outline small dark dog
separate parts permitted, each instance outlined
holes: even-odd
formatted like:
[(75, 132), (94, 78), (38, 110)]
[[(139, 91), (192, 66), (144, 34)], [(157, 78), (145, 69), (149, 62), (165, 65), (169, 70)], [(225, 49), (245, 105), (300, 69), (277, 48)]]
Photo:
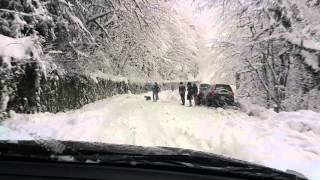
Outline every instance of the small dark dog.
[(146, 101), (150, 101), (151, 100), (151, 96), (144, 96), (146, 100)]

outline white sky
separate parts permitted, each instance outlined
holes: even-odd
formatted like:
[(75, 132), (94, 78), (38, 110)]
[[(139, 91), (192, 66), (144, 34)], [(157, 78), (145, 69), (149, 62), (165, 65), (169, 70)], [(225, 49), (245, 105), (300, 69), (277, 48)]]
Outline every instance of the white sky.
[(188, 19), (192, 22), (192, 24), (196, 26), (197, 30), (200, 31), (200, 34), (209, 36), (211, 29), (213, 25), (213, 19), (212, 12), (211, 12), (207, 10), (203, 10), (200, 12), (201, 11), (197, 10), (196, 4), (192, 1), (194, 0), (176, 0), (174, 6), (173, 4), (173, 8), (177, 10), (182, 16)]

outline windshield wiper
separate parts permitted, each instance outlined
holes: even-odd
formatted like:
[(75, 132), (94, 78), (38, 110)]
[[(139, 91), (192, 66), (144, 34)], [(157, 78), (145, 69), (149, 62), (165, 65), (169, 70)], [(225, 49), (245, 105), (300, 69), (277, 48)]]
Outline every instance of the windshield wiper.
[[(194, 156), (184, 155), (142, 155), (120, 154), (118, 155), (112, 154), (112, 156), (108, 155), (100, 155), (98, 159), (92, 160), (101, 164), (112, 165), (126, 165), (130, 166), (148, 168), (159, 167), (167, 169), (172, 169), (173, 168), (176, 170), (181, 169), (189, 171), (195, 170), (204, 173), (226, 175), (230, 176), (248, 178), (248, 177), (253, 178), (280, 179), (284, 180), (299, 179), (291, 174), (287, 174), (277, 170), (260, 166), (237, 162), (229, 161), (217, 158), (198, 157)], [(84, 159), (91, 158), (90, 157), (83, 156)]]

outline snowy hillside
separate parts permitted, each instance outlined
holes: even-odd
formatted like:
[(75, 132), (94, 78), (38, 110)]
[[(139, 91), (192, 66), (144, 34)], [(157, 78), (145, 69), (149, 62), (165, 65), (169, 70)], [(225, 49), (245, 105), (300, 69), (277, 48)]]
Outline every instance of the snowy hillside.
[(180, 105), (177, 92), (166, 91), (160, 94), (160, 102), (156, 103), (144, 100), (144, 95), (123, 95), (90, 104), (78, 110), (55, 114), (43, 113), (31, 115), (19, 114), (14, 114), (0, 126), (0, 139), (20, 140), (25, 139), (52, 139), (101, 142), (120, 144), (129, 144), (147, 146), (164, 146), (186, 148), (210, 152), (240, 159), (284, 170), (289, 169), (300, 172), (315, 180), (320, 178), (319, 170), (320, 164), (320, 127), (319, 114), (311, 111), (303, 111), (277, 114), (269, 111), (260, 112), (259, 117), (251, 116), (237, 110), (228, 109), (199, 107), (192, 108)]

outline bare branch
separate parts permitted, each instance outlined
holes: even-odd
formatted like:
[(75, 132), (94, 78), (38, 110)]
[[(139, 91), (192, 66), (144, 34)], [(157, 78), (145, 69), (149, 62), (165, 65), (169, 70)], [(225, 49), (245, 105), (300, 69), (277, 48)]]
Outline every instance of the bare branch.
[(95, 20), (94, 21), (94, 22), (106, 35), (109, 40), (110, 38), (110, 36), (108, 32), (100, 23)]
[(136, 0), (132, 0), (135, 4), (138, 9), (139, 9), (140, 13), (142, 13), (142, 9), (141, 8), (137, 2)]
[(30, 17), (34, 16), (38, 16), (40, 14), (34, 14), (21, 12), (5, 9), (0, 9), (0, 11), (11, 13), (17, 14)]
[(271, 92), (270, 90), (262, 78), (262, 77), (258, 69), (255, 67), (253, 65), (248, 59), (246, 59), (246, 63), (247, 61), (249, 65), (256, 73), (260, 82), (265, 90), (270, 96), (273, 101), (278, 104), (279, 104), (279, 102), (274, 96)]
[(107, 15), (111, 13), (111, 12), (115, 12), (113, 11), (108, 11), (103, 13), (88, 19), (87, 22), (88, 23), (96, 20), (97, 19)]

